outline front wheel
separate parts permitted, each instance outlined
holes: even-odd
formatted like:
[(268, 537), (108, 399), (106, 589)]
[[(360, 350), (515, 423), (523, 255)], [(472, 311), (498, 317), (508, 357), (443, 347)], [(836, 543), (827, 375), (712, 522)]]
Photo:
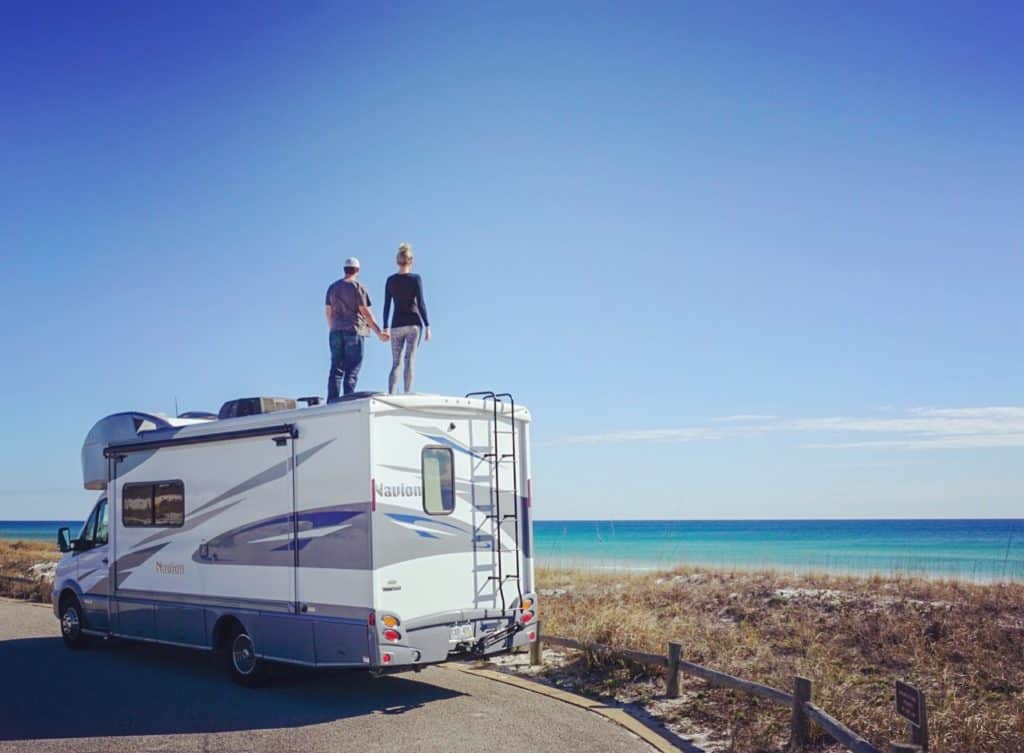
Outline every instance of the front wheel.
[(62, 603), (60, 611), (60, 622), (62, 638), (66, 646), (74, 651), (84, 648), (87, 643), (87, 638), (83, 632), (84, 627), (81, 607), (77, 599), (73, 596), (65, 599)]
[(254, 687), (264, 684), (267, 678), (267, 663), (257, 655), (252, 637), (241, 627), (233, 636), (228, 648), (228, 667), (233, 680), (243, 686)]

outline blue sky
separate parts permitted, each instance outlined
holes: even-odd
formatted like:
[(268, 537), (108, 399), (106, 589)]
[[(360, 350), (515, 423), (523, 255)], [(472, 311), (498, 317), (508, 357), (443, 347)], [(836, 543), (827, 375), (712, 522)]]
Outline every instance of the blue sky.
[[(82, 517), (93, 495), (82, 490), (78, 454), (84, 434), (99, 416), (122, 410), (214, 409), (232, 396), (324, 394), (327, 362), (322, 296), (348, 254), (359, 256), (378, 311), (398, 241), (414, 244), (436, 338), (421, 350), (417, 388), (454, 395), (486, 387), (513, 390), (534, 412), (536, 511), (545, 518), (968, 517), (1024, 515), (1024, 319), (1020, 303), (1024, 264), (1024, 10), (1011, 3), (568, 4), (486, 8), (476, 4), (392, 4), (386, 9), (337, 4), (176, 4), (8, 8), (0, 33), (0, 228), (3, 252), (0, 297), (6, 430), (0, 440), (0, 519)], [(383, 388), (390, 358), (385, 346), (371, 342), (360, 387)]]

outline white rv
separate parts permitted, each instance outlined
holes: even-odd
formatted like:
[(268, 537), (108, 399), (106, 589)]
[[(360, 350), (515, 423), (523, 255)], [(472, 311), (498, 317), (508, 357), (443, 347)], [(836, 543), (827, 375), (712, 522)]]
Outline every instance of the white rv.
[(295, 407), (295, 401), (258, 398), (226, 404), (219, 417), (171, 418), (141, 413), (119, 413), (97, 422), (82, 447), (84, 485), (102, 493), (77, 538), (63, 528), (58, 537), (64, 555), (58, 566), (52, 602), (67, 646), (78, 648), (96, 636), (113, 636), (220, 651), (236, 681), (254, 685), (264, 676), (267, 661), (375, 670), (410, 669), (457, 655), (490, 655), (537, 640), (538, 622), (533, 576), (528, 412), (508, 395), (476, 394), (467, 398), (359, 393), (332, 404)]

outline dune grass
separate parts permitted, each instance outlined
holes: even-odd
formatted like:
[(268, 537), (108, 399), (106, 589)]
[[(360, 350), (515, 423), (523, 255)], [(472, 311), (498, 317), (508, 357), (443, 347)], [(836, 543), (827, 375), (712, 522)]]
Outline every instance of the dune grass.
[[(612, 646), (665, 653), (668, 640), (682, 641), (684, 659), (789, 691), (796, 673), (813, 679), (815, 702), (882, 749), (891, 740), (906, 740), (906, 723), (893, 712), (893, 681), (902, 678), (920, 687), (927, 697), (932, 749), (946, 753), (1022, 753), (1024, 743), (1024, 584), (985, 584), (888, 577), (853, 577), (765, 572), (730, 572), (686, 567), (656, 574), (602, 573), (538, 567), (537, 577), (544, 632)], [(788, 711), (683, 677), (684, 696), (670, 711), (677, 720), (717, 732), (736, 751), (782, 750), (788, 735)], [(623, 665), (596, 654), (584, 653), (573, 666), (581, 689), (607, 693), (629, 686), (652, 699), (664, 690), (639, 668)]]
[(37, 577), (31, 569), (34, 565), (56, 561), (61, 556), (54, 544), (49, 542), (23, 541), (8, 541), (0, 540), (0, 596), (24, 599), (39, 602), (50, 602), (52, 583), (50, 579)]

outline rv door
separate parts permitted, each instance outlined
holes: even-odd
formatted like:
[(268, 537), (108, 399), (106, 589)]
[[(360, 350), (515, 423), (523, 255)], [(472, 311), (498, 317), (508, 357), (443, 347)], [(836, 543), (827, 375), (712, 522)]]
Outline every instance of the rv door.
[(83, 608), (86, 625), (92, 629), (104, 631), (109, 627), (109, 600), (110, 592), (109, 567), (110, 555), (109, 532), (109, 510), (107, 498), (103, 497), (97, 503), (82, 529), (75, 547), (76, 578), (83, 595)]

